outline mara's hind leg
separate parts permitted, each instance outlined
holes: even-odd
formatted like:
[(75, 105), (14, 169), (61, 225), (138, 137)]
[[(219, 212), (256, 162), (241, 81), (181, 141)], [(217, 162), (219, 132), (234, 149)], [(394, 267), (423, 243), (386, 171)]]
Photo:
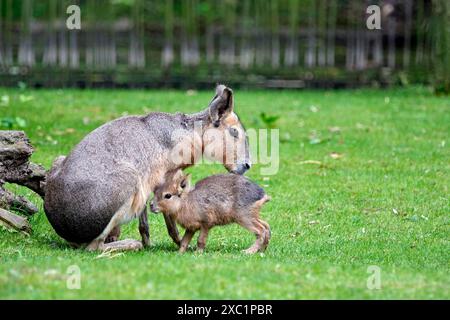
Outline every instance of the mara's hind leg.
[(253, 254), (259, 251), (261, 251), (264, 245), (265, 229), (262, 224), (259, 223), (256, 219), (250, 218), (238, 222), (241, 226), (245, 228), (251, 232), (256, 236), (256, 240), (252, 246), (242, 252), (249, 254)]
[(116, 212), (107, 226), (102, 233), (85, 248), (90, 251), (100, 250), (107, 251), (117, 251), (140, 250), (143, 246), (141, 242), (136, 240), (130, 239), (112, 242), (110, 243), (105, 243), (106, 238), (110, 234), (112, 230), (120, 225), (122, 221), (126, 221), (127, 216), (131, 213), (131, 198)]
[(269, 224), (263, 220), (259, 218), (258, 221), (263, 227), (265, 232), (264, 233), (264, 237), (262, 251), (264, 251), (267, 247), (269, 243), (271, 236), (271, 232)]
[(197, 252), (201, 253), (203, 252), (206, 245), (206, 243), (209, 231), (208, 228), (204, 227), (202, 227), (200, 231), (200, 233), (199, 237), (197, 241)]
[(252, 223), (258, 230), (262, 230), (262, 234), (261, 236), (262, 240), (261, 245), (257, 250), (262, 252), (266, 249), (269, 243), (271, 236), (271, 232), (269, 224), (265, 221), (260, 218), (260, 211), (262, 207), (266, 202), (270, 201), (270, 197), (266, 194), (262, 199), (254, 203), (250, 210), (250, 219)]

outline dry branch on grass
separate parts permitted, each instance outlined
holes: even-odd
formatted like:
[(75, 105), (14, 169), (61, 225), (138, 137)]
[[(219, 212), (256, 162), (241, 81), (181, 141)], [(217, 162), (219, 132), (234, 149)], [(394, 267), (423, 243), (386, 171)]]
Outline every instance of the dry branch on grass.
[(0, 208), (0, 222), (9, 227), (11, 227), (19, 231), (24, 231), (22, 232), (30, 233), (31, 231), (31, 227), (28, 222), (26, 218), (17, 215), (5, 210)]

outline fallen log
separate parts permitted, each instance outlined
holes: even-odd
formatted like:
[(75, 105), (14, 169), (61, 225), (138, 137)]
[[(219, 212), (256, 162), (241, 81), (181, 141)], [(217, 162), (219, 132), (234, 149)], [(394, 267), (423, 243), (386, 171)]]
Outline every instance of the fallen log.
[(23, 131), (0, 131), (0, 188), (6, 182), (18, 184), (29, 188), (38, 194), (43, 198), (45, 194), (45, 186), (46, 170), (41, 166), (28, 161), (34, 150), (27, 137)]
[(41, 166), (28, 161), (34, 150), (26, 134), (22, 131), (6, 131), (0, 130), (0, 220), (6, 225), (20, 231), (30, 232), (31, 228), (26, 218), (14, 214), (7, 210), (14, 210), (27, 215), (31, 215), (38, 212), (38, 208), (25, 197), (16, 195), (3, 187), (6, 182), (21, 185), (30, 189), (36, 193), (43, 199), (45, 195), (45, 190), (46, 170)]
[(0, 208), (11, 209), (18, 211), (26, 215), (32, 215), (38, 212), (38, 208), (26, 198), (22, 196), (18, 196), (7, 190), (0, 188)]
[(31, 233), (31, 227), (26, 218), (17, 215), (5, 210), (0, 208), (0, 221), (3, 223), (7, 226), (15, 229), (22, 232)]

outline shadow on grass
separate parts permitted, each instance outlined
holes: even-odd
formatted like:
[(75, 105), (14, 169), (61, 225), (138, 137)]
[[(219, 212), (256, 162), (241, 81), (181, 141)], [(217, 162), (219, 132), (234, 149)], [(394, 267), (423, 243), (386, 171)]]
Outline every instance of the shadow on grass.
[[(68, 253), (66, 252), (80, 253), (87, 252), (85, 253), (97, 254), (101, 251), (89, 252), (85, 249), (86, 245), (78, 246), (78, 247), (69, 243), (63, 239), (59, 237), (47, 234), (44, 234), (34, 239), (48, 250), (56, 253)], [(243, 253), (243, 250), (247, 249), (247, 247), (242, 247), (230, 246), (224, 247), (215, 245), (207, 246), (203, 254), (196, 251), (196, 244), (189, 246), (189, 247), (185, 254), (186, 255), (206, 255), (210, 254), (221, 255), (247, 255)], [(164, 254), (178, 254), (178, 247), (173, 243), (169, 241), (165, 241), (161, 242), (152, 242), (150, 246), (138, 251), (141, 253)]]
[[(242, 247), (230, 246), (224, 247), (213, 245), (206, 247), (203, 253), (197, 252), (196, 249), (196, 245), (191, 245), (184, 254), (179, 254), (180, 255), (195, 255), (199, 256), (212, 254), (217, 255), (227, 255), (246, 256), (250, 256), (242, 252), (248, 248), (246, 247)], [(174, 253), (178, 254), (178, 249), (178, 247), (174, 243), (166, 242), (158, 243), (152, 244), (149, 248), (145, 248), (144, 251), (154, 253)]]

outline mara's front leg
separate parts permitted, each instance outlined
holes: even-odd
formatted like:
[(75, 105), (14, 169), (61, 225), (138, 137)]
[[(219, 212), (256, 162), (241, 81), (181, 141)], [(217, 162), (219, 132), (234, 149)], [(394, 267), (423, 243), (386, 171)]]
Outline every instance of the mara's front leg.
[(179, 249), (179, 253), (185, 253), (191, 240), (195, 233), (196, 232), (192, 230), (186, 229), (185, 233), (182, 240), (181, 239), (181, 244)]
[(176, 224), (176, 223), (173, 218), (172, 219), (169, 215), (163, 214), (167, 229), (170, 236), (177, 245), (179, 248), (181, 244), (181, 241), (178, 230)]
[(145, 206), (140, 214), (139, 219), (139, 231), (142, 239), (142, 243), (144, 247), (148, 247), (150, 245), (149, 234), (148, 215), (147, 211), (147, 207)]

